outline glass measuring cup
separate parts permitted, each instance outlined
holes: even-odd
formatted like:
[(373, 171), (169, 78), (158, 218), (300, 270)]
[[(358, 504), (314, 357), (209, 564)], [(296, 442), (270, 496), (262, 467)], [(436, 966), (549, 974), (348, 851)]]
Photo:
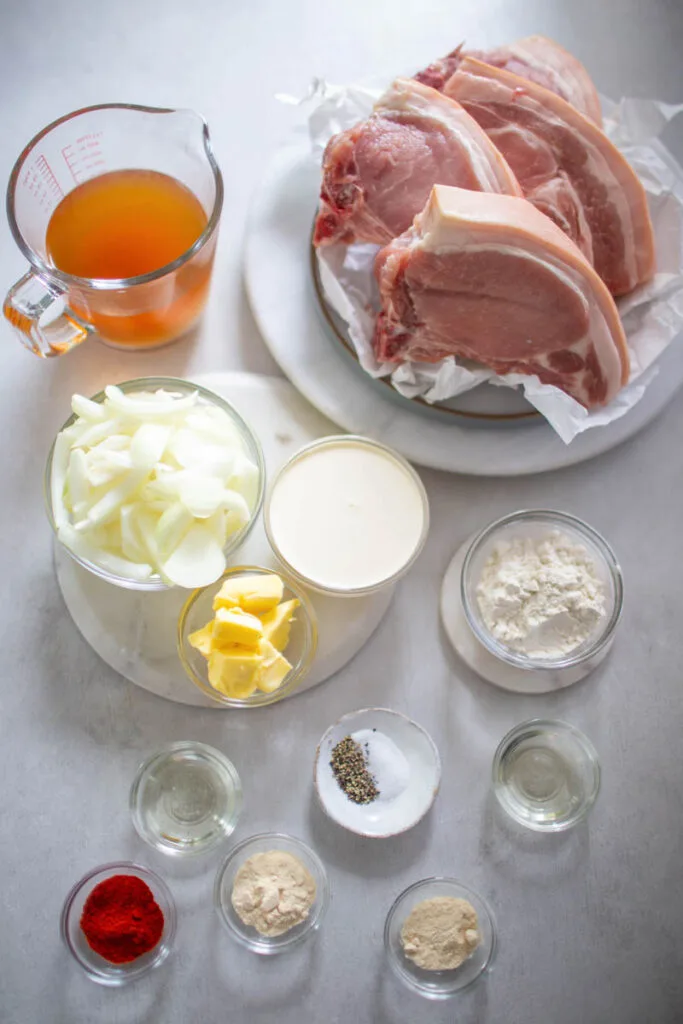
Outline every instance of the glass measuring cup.
[[(121, 104), (105, 104), (82, 109), (58, 119), (35, 136), (20, 155), (11, 173), (7, 193), (7, 214), (13, 236), (31, 268), (8, 292), (2, 310), (25, 346), (41, 357), (59, 356), (96, 333), (104, 342), (127, 349), (150, 348), (168, 343), (186, 332), (201, 315), (207, 298), (223, 198), (223, 180), (212, 151), (207, 123), (194, 111)], [(187, 187), (201, 203), (207, 218), (206, 226), (193, 245), (172, 262), (153, 271), (128, 278), (81, 278), (61, 271), (51, 263), (46, 244), (47, 224), (60, 201), (80, 184), (108, 172), (131, 169), (161, 172)]]

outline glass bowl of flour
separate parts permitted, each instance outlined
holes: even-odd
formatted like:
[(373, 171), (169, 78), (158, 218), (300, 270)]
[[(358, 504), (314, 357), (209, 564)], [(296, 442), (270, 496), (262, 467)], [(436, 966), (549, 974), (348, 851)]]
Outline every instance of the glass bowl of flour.
[(622, 574), (613, 550), (600, 534), (578, 518), (565, 513), (548, 510), (520, 510), (492, 523), (471, 541), (464, 557), (461, 574), (461, 598), (465, 619), (476, 639), (491, 657), (517, 670), (552, 673), (558, 685), (583, 678), (601, 662), (611, 647), (622, 610), (623, 598)]

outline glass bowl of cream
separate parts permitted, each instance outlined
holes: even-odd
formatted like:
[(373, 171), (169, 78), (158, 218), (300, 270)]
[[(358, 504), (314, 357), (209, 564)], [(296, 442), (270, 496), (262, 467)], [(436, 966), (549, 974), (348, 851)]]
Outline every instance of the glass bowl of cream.
[(429, 528), (429, 505), (426, 491), (417, 473), (403, 457), (385, 445), (358, 435), (330, 436), (302, 448), (281, 468), (270, 489), (264, 511), (265, 532), (276, 556), (292, 576), (316, 592), (334, 596), (357, 596), (371, 594), (394, 583), (407, 573), (423, 548)]
[(616, 556), (606, 540), (588, 524), (567, 513), (541, 509), (517, 511), (492, 523), (472, 539), (464, 554), (460, 579), (460, 593), (465, 619), (477, 643), (499, 664), (521, 672), (549, 673), (548, 682), (562, 686), (586, 676), (604, 659), (612, 645), (623, 606), (623, 578)]

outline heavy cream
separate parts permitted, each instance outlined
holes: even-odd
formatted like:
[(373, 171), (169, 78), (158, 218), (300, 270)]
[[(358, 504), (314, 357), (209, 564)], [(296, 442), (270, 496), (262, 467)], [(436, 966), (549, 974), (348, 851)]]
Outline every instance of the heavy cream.
[(407, 466), (389, 450), (370, 441), (340, 438), (317, 444), (304, 451), (287, 465), (275, 482), (268, 508), (268, 528), (273, 545), (284, 561), (301, 577), (325, 590), (346, 592), (372, 588), (398, 575), (411, 561), (421, 546), (428, 519), (427, 499), (419, 480)]

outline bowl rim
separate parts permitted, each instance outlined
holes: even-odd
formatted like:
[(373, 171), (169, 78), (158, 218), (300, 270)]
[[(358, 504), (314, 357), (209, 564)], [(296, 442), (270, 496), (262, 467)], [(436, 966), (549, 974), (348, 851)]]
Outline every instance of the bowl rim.
[[(602, 771), (599, 756), (593, 743), (585, 733), (572, 724), (561, 719), (543, 718), (538, 717), (522, 721), (509, 730), (499, 742), (493, 757), (491, 769), (492, 788), (497, 801), (508, 817), (529, 830), (541, 833), (558, 833), (568, 830), (583, 821), (594, 805), (599, 795), (602, 782)], [(516, 814), (502, 798), (498, 772), (503, 759), (513, 742), (526, 732), (535, 729), (539, 731), (544, 728), (550, 728), (572, 737), (584, 752), (592, 769), (593, 782), (591, 791), (578, 811), (556, 823), (542, 824), (531, 822)]]
[[(410, 988), (422, 995), (435, 1000), (449, 998), (467, 990), (477, 983), (491, 968), (496, 954), (498, 942), (496, 920), (488, 901), (476, 891), (450, 876), (431, 876), (412, 883), (395, 898), (386, 916), (383, 936), (385, 952), (390, 965), (396, 975)], [(469, 981), (454, 989), (444, 991), (423, 986), (404, 969), (391, 945), (390, 936), (391, 925), (401, 904), (410, 894), (435, 883), (455, 886), (469, 900), (472, 896), (485, 912), (489, 923), (491, 938), (491, 943), (485, 962), (475, 976)]]
[[(383, 840), (401, 835), (415, 827), (423, 820), (432, 808), (440, 791), (442, 772), (441, 758), (437, 745), (426, 729), (406, 714), (392, 709), (381, 707), (367, 707), (345, 713), (325, 730), (317, 745), (313, 765), (313, 782), (319, 804), (327, 817), (336, 824), (353, 834), (366, 838)], [(427, 741), (433, 755), (436, 777), (430, 801), (419, 817), (401, 829), (380, 834), (354, 828), (346, 822), (340, 820), (331, 813), (323, 800), (318, 783), (318, 766), (323, 743), (335, 729), (347, 720), (354, 719), (363, 714), (377, 712), (403, 719), (405, 723), (419, 731)]]
[[(327, 911), (330, 900), (330, 884), (325, 866), (318, 854), (309, 844), (292, 834), (281, 832), (263, 832), (247, 837), (231, 848), (216, 872), (213, 890), (213, 900), (215, 909), (226, 930), (244, 946), (254, 952), (264, 955), (275, 954), (287, 951), (305, 940), (320, 927)], [(283, 841), (295, 847), (313, 864), (318, 875), (316, 882), (316, 901), (318, 905), (315, 915), (309, 913), (297, 935), (287, 938), (288, 932), (272, 937), (258, 935), (258, 939), (251, 939), (235, 926), (226, 912), (222, 895), (224, 878), (227, 872), (241, 854), (255, 843), (274, 842), (275, 847)], [(243, 858), (248, 860), (249, 854)]]
[[(138, 836), (152, 848), (172, 857), (187, 859), (210, 853), (225, 842), (233, 833), (239, 822), (243, 808), (243, 790), (240, 776), (234, 764), (224, 752), (213, 746), (198, 740), (179, 740), (169, 742), (157, 748), (139, 764), (129, 791), (129, 808), (132, 824)], [(190, 749), (200, 749), (207, 759), (219, 761), (230, 776), (233, 786), (234, 809), (230, 833), (217, 833), (210, 842), (200, 848), (183, 848), (153, 837), (152, 833), (143, 827), (141, 814), (138, 807), (138, 800), (143, 779), (151, 767), (170, 754)]]
[[(265, 459), (261, 443), (255, 431), (231, 402), (210, 389), (183, 378), (160, 376), (146, 376), (115, 383), (124, 394), (152, 388), (161, 388), (189, 393), (196, 392), (208, 402), (224, 409), (237, 426), (242, 437), (247, 440), (248, 454), (254, 457), (258, 472), (258, 493), (249, 521), (229, 538), (223, 550), (227, 557), (244, 543), (255, 525), (263, 506), (266, 488), (266, 470)], [(51, 480), (55, 448), (58, 436), (76, 421), (77, 416), (72, 412), (56, 433), (49, 448), (43, 475), (43, 497), (47, 518), (52, 530), (55, 543), (59, 544), (75, 562), (97, 577), (124, 589), (140, 591), (155, 592), (173, 589), (174, 585), (166, 583), (156, 572), (144, 582), (112, 573), (95, 563), (80, 557), (59, 540), (52, 503)], [(90, 397), (91, 401), (101, 403), (106, 398), (105, 387)]]
[[(164, 879), (149, 867), (130, 860), (121, 860), (102, 864), (89, 871), (73, 884), (65, 898), (60, 915), (60, 932), (62, 940), (72, 957), (92, 980), (105, 985), (117, 986), (133, 980), (160, 966), (167, 958), (172, 950), (175, 938), (177, 925), (177, 911), (174, 899), (170, 889)], [(68, 925), (74, 902), (83, 889), (92, 883), (94, 888), (96, 877), (112, 872), (131, 873), (131, 870), (138, 873), (144, 881), (151, 882), (162, 894), (166, 904), (164, 915), (164, 930), (156, 948), (157, 954), (144, 964), (136, 966), (137, 960), (124, 964), (112, 964), (106, 967), (99, 968), (83, 959), (71, 941)], [(101, 958), (104, 965), (108, 963), (105, 958)]]
[[(279, 570), (257, 565), (239, 565), (228, 567), (219, 579), (213, 583), (192, 591), (180, 610), (176, 630), (176, 647), (181, 664), (190, 681), (214, 701), (226, 707), (241, 708), (255, 708), (271, 705), (294, 693), (311, 669), (317, 651), (318, 641), (318, 629), (317, 618), (311, 599), (298, 582)], [(207, 589), (219, 587), (229, 577), (250, 574), (278, 575), (300, 602), (300, 608), (304, 609), (306, 645), (298, 666), (294, 666), (281, 686), (271, 693), (259, 691), (244, 699), (228, 697), (216, 690), (196, 673), (186, 651), (186, 623), (191, 610)]]
[[(624, 589), (621, 567), (611, 546), (599, 532), (577, 516), (558, 510), (537, 508), (518, 510), (494, 520), (477, 533), (469, 542), (462, 565), (460, 579), (460, 593), (463, 610), (468, 624), (475, 637), (490, 654), (515, 668), (531, 671), (561, 670), (585, 664), (605, 650), (612, 641), (623, 611)], [(469, 598), (468, 589), (474, 559), (484, 546), (498, 532), (512, 523), (545, 522), (578, 534), (588, 541), (588, 552), (595, 552), (602, 561), (612, 584), (613, 594), (612, 606), (604, 624), (594, 638), (561, 658), (550, 659), (533, 658), (506, 647), (489, 633)]]
[[(366, 436), (354, 434), (334, 434), (319, 438), (302, 446), (281, 466), (269, 484), (264, 504), (263, 521), (267, 539), (276, 557), (289, 573), (303, 585), (321, 594), (336, 597), (355, 597), (368, 595), (393, 585), (409, 571), (424, 548), (430, 530), (430, 509), (427, 491), (416, 469), (398, 452), (389, 446)], [(422, 529), (414, 551), (401, 568), (385, 579), (372, 584), (350, 588), (338, 588), (327, 586), (298, 572), (282, 553), (275, 539), (270, 517), (270, 508), (277, 484), (294, 464), (317, 450), (348, 443), (373, 449), (387, 456), (400, 465), (415, 485), (421, 500), (423, 515)]]

